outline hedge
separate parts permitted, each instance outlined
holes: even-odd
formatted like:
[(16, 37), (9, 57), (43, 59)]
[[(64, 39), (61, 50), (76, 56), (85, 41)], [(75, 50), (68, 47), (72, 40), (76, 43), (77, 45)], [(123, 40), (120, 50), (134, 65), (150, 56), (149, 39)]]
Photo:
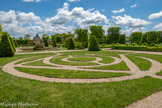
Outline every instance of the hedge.
[(75, 49), (74, 42), (72, 38), (71, 38), (68, 40), (67, 49), (71, 50), (69, 49)]
[(140, 47), (126, 46), (116, 46), (113, 48), (120, 50), (130, 50), (143, 51), (153, 51), (162, 52), (162, 47)]

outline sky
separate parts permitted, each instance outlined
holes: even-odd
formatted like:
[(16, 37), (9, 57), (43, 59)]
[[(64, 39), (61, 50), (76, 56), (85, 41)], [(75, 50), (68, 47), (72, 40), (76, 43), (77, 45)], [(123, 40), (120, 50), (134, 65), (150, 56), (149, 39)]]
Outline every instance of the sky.
[(8, 32), (11, 36), (17, 38), (22, 37), (26, 34), (30, 34), (33, 38), (37, 34), (41, 35), (46, 34), (50, 35), (52, 34), (72, 32), (73, 33), (76, 29), (81, 28), (88, 29), (92, 25), (98, 25), (102, 26), (106, 34), (109, 27), (115, 27), (113, 26), (122, 27), (121, 32), (129, 36), (132, 32), (141, 31), (139, 32), (156, 31), (162, 31), (162, 10), (161, 3), (162, 5), (162, 0), (1, 0), (0, 3), (1, 4), (0, 9), (0, 23), (2, 26), (4, 32)]

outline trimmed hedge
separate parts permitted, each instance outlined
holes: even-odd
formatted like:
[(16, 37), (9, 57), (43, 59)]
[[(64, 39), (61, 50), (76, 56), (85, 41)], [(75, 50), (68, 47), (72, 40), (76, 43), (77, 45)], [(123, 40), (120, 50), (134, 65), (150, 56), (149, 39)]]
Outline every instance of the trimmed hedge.
[(2, 36), (0, 44), (0, 57), (10, 57), (14, 56), (14, 50), (10, 41), (9, 34), (7, 32), (4, 32), (3, 31)]
[(140, 47), (126, 46), (116, 46), (113, 48), (120, 50), (130, 50), (143, 51), (153, 51), (162, 52), (162, 47)]
[(99, 46), (98, 42), (95, 36), (92, 36), (89, 48), (88, 50), (91, 51), (100, 51), (101, 50)]

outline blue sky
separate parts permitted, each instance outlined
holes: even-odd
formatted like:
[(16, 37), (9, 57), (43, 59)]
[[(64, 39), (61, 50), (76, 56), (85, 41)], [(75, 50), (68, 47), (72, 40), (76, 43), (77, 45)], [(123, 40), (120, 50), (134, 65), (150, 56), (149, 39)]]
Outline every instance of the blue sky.
[(144, 32), (152, 30), (162, 30), (162, 10), (161, 3), (162, 5), (162, 0), (1, 0), (0, 13), (0, 22), (3, 27), (3, 31), (9, 32), (12, 36), (17, 37), (23, 36), (25, 34), (30, 34), (33, 36), (38, 33), (40, 35), (44, 33), (51, 35), (57, 33), (70, 32), (68, 31), (74, 32), (75, 29), (80, 28), (89, 28), (90, 25), (102, 25), (106, 32), (109, 27), (116, 26), (122, 27), (121, 32), (129, 35), (131, 32), (140, 31)]

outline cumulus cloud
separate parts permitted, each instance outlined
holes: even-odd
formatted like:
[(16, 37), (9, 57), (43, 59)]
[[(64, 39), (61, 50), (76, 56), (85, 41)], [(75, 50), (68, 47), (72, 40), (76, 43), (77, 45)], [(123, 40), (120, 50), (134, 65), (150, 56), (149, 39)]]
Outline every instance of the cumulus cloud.
[(116, 10), (112, 10), (112, 13), (116, 14), (119, 13), (125, 12), (125, 9), (123, 7), (122, 9)]
[(121, 16), (112, 16), (112, 17), (114, 20), (116, 25), (127, 25), (131, 27), (140, 27), (145, 26), (151, 23), (149, 22), (148, 21), (137, 18), (132, 18), (131, 16), (125, 15), (123, 17)]
[(21, 0), (24, 2), (41, 2), (41, 0)]
[(68, 0), (66, 1), (73, 2), (77, 2), (82, 0)]
[(89, 28), (90, 25), (103, 24), (108, 24), (109, 20), (106, 16), (102, 14), (97, 10), (91, 9), (85, 10), (84, 8), (80, 7), (76, 7), (71, 10), (69, 10), (69, 6), (71, 6), (67, 3), (64, 3), (63, 7), (57, 10), (57, 14), (55, 16), (51, 17), (49, 17), (43, 20), (38, 16), (37, 16), (32, 12), (27, 13), (23, 12), (16, 12), (13, 10), (7, 11), (9, 12), (0, 11), (0, 23), (1, 23), (3, 27), (3, 31), (9, 32), (11, 35), (12, 36), (22, 36), (25, 34), (30, 34), (33, 36), (36, 34), (41, 34), (45, 33), (51, 35), (49, 34), (59, 33), (74, 32), (75, 29), (80, 28)]
[(154, 13), (152, 14), (147, 18), (152, 19), (156, 19), (162, 17), (162, 11), (161, 9), (161, 12), (158, 13)]
[(162, 23), (159, 24), (154, 26), (154, 29), (160, 31), (162, 31)]
[(133, 4), (135, 5), (131, 5), (130, 8), (134, 8), (137, 7), (137, 4)]
[(61, 24), (63, 25), (69, 23), (69, 22), (74, 24), (77, 27), (85, 27), (89, 25), (100, 23), (105, 23), (106, 25), (109, 21), (105, 15), (101, 14), (98, 10), (94, 11), (93, 9), (85, 10), (83, 10), (85, 9), (81, 7), (77, 7), (73, 8), (70, 12), (68, 7), (69, 5), (68, 3), (64, 3), (64, 7), (60, 9), (58, 9), (57, 15), (53, 17), (49, 18), (47, 18), (46, 17), (45, 22), (49, 23), (53, 26), (58, 25), (56, 24)]

